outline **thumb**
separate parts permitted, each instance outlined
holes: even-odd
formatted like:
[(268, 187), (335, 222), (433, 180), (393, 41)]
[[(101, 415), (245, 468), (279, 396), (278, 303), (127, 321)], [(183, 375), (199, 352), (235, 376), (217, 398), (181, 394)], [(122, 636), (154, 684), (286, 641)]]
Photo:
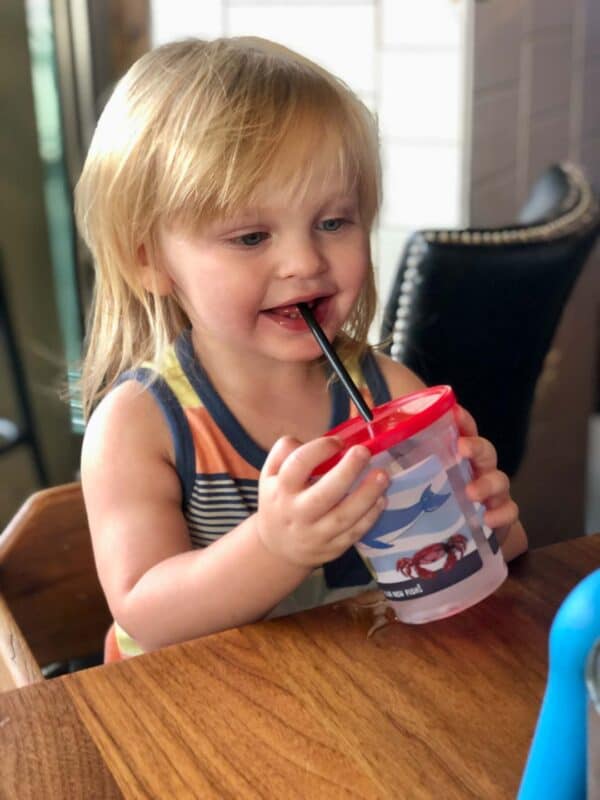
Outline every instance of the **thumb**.
[(300, 441), (290, 436), (284, 436), (277, 440), (269, 452), (263, 466), (261, 473), (261, 477), (269, 477), (277, 475), (283, 463), (288, 456), (301, 445)]
[(460, 435), (463, 436), (478, 436), (478, 430), (476, 422), (472, 416), (464, 407), (457, 405), (456, 414), (456, 420)]

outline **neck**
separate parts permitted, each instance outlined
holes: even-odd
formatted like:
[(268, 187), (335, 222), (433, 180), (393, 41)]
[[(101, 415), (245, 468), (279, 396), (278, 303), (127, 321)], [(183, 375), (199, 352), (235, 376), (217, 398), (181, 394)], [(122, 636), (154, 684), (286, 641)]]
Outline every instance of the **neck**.
[(289, 435), (300, 441), (307, 441), (321, 435), (326, 431), (330, 416), (331, 405), (327, 382), (327, 373), (319, 359), (292, 363), (241, 358), (239, 354), (220, 351), (215, 354), (195, 345), (195, 351), (210, 379), (221, 398), (243, 427), (260, 446), (268, 451), (280, 436)]
[(225, 401), (235, 396), (236, 400), (254, 404), (272, 403), (282, 399), (297, 396), (304, 396), (312, 391), (326, 388), (327, 376), (321, 359), (295, 362), (282, 362), (269, 359), (253, 359), (246, 354), (221, 350), (217, 353), (203, 346), (192, 333), (192, 343), (196, 354), (214, 386)]

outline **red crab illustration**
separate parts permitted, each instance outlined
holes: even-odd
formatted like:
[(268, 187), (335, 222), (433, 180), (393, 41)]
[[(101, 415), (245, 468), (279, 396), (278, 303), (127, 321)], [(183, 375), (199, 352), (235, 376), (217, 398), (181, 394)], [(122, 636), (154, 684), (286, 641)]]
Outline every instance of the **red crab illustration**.
[(429, 569), (425, 566), (434, 562), (446, 555), (446, 561), (441, 571), (450, 571), (463, 556), (467, 546), (467, 538), (459, 533), (449, 537), (446, 541), (426, 546), (417, 552), (410, 558), (400, 558), (396, 564), (396, 569), (408, 577), (426, 579), (433, 578), (438, 571)]

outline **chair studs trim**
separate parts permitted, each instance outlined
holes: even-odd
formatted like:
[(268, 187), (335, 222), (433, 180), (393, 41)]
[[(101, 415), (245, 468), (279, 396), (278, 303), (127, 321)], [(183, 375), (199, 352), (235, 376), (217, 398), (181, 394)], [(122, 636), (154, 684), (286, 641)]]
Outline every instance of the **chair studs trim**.
[(566, 161), (560, 165), (569, 179), (569, 186), (566, 197), (561, 204), (561, 209), (570, 209), (552, 221), (538, 225), (527, 226), (526, 228), (507, 228), (494, 231), (476, 229), (459, 231), (431, 230), (424, 232), (424, 240), (429, 243), (456, 243), (462, 245), (527, 243), (537, 241), (547, 241), (568, 235), (577, 226), (590, 224), (595, 220), (600, 208), (580, 168)]
[(565, 213), (550, 221), (542, 224), (493, 230), (480, 229), (458, 230), (430, 230), (416, 232), (408, 245), (405, 262), (406, 266), (399, 290), (390, 348), (390, 356), (397, 361), (403, 361), (407, 342), (406, 333), (411, 312), (411, 301), (414, 289), (421, 280), (422, 257), (429, 244), (456, 244), (466, 246), (523, 244), (549, 241), (567, 236), (577, 228), (586, 228), (592, 224), (597, 224), (600, 207), (581, 169), (572, 163), (566, 162), (560, 164), (568, 179), (568, 189), (559, 207)]

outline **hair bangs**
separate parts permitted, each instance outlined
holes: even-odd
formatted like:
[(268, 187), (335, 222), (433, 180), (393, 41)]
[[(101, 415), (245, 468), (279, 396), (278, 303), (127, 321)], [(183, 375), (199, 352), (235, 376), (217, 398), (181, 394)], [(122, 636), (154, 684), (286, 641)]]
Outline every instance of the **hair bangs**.
[(335, 184), (358, 191), (362, 214), (367, 225), (371, 225), (379, 204), (380, 182), (376, 123), (370, 112), (338, 81), (325, 81), (295, 64), (282, 66), (279, 59), (270, 70), (262, 52), (257, 72), (248, 78), (246, 64), (244, 92), (237, 85), (220, 87), (228, 102), (214, 103), (209, 114), (205, 105), (196, 112), (197, 92), (182, 102), (184, 121), (176, 127), (183, 135), (163, 137), (164, 152), (158, 161), (162, 166), (155, 195), (156, 217), (167, 224), (175, 224), (191, 229), (240, 211), (264, 197), (265, 187), (276, 190), (291, 198), (305, 195), (318, 178), (325, 185)]

